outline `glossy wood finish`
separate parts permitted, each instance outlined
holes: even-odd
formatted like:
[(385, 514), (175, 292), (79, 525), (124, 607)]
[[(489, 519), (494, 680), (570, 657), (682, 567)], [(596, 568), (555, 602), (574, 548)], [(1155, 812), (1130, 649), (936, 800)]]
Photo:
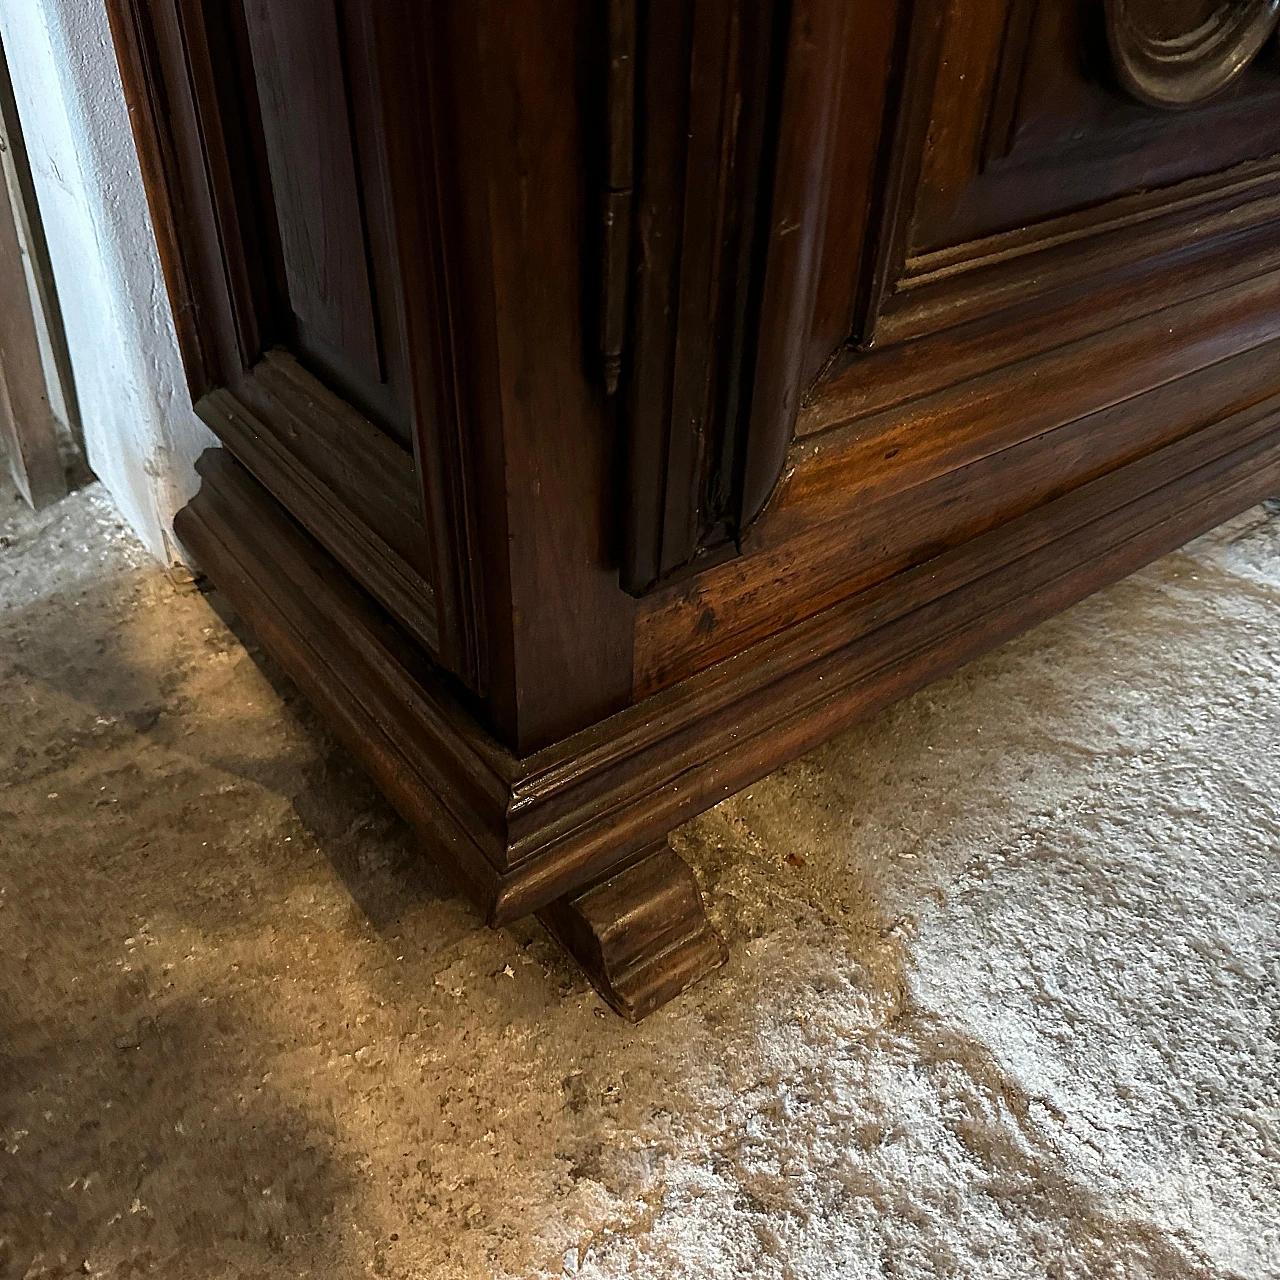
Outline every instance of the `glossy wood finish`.
[[(428, 491), (449, 490), (446, 453), (419, 451), (412, 413), (404, 298), (393, 213), (402, 203), (392, 189), (393, 176), (407, 182), (413, 171), (392, 170), (387, 153), (380, 48), (369, 5), (322, 6), (309, 23), (307, 6), (208, 6), (186, 1), (117, 0), (110, 8), (144, 172), (152, 192), (161, 185), (171, 198), (153, 202), (160, 245), (196, 408), (219, 431), (239, 421), (256, 425), (237, 437), (242, 453), (294, 512), (349, 566), (424, 646), (475, 688), (481, 684), (475, 619), (458, 620), (472, 593), (456, 590), (456, 548), (442, 552), (434, 533), (435, 510), (422, 502), (417, 454), (427, 457)], [(297, 372), (288, 390), (278, 375), (286, 363)], [(343, 77), (315, 79), (324, 66), (343, 69)], [(324, 201), (327, 221), (317, 220), (309, 202)], [(301, 75), (297, 96), (282, 87)]]
[[(259, 86), (293, 74), (287, 5), (255, 37), (241, 5), (203, 7), (193, 0), (113, 0), (113, 17), (140, 147), (154, 188), (171, 194), (157, 203), (166, 270), (186, 334), (184, 344), (197, 407), (217, 430), (228, 421), (226, 401), (203, 401), (215, 389), (235, 398), (249, 417), (264, 418), (258, 365), (278, 345), (344, 404), (353, 440), (379, 428), (404, 453), (398, 471), (420, 496), (419, 537), (408, 547), (389, 524), (380, 479), (359, 465), (349, 468), (342, 494), (316, 456), (328, 426), (300, 430), (296, 416), (271, 433), (295, 480), (283, 488), (241, 441), (241, 456), (323, 543), (346, 560), (360, 555), (359, 579), (478, 700), (477, 712), (506, 742), (528, 751), (623, 705), (630, 695), (633, 605), (617, 591), (617, 541), (608, 489), (620, 461), (599, 388), (583, 378), (585, 267), (581, 250), (589, 181), (576, 100), (558, 89), (583, 79), (587, 45), (601, 35), (594, 6), (564, 4), (551, 16), (501, 5), (433, 8), (367, 0), (340, 8), (347, 132), (333, 87), (308, 84), (321, 143), (307, 163), (339, 172), (335, 233), (308, 241), (305, 194), (292, 173), (272, 173), (270, 136), (276, 132), (277, 168), (295, 115), (262, 107)], [(329, 361), (305, 314), (354, 295), (358, 303), (328, 335), (356, 346)], [(406, 351), (412, 453), (386, 405), (399, 385), (391, 352)], [(369, 268), (361, 282), (352, 245), (355, 217), (342, 186), (358, 174)], [(377, 301), (384, 382), (370, 379), (364, 289)], [(305, 40), (332, 40), (327, 20), (308, 29)], [(590, 630), (575, 627), (570, 610), (590, 616)], [(530, 201), (530, 190), (559, 195)]]
[[(516, 751), (527, 754), (626, 705), (630, 697), (635, 604), (618, 587), (619, 543), (615, 487), (622, 457), (601, 381), (586, 372), (594, 331), (594, 263), (586, 251), (598, 193), (598, 156), (586, 150), (600, 117), (582, 109), (580, 97), (596, 104), (605, 58), (604, 5), (563, 1), (526, 6), (486, 1), (432, 8), (441, 27), (423, 51), (441, 102), (452, 167), (440, 185), (456, 200), (452, 257), (459, 271), (455, 346), (466, 389), (464, 426), (473, 452), (477, 539), (490, 674), (485, 723)], [(420, 6), (409, 3), (400, 30), (424, 29)]]
[[(758, 488), (769, 509), (738, 538), (742, 556), (654, 593), (641, 603), (634, 690), (641, 697), (803, 617), (1188, 432), (1241, 404), (1264, 403), (1278, 391), (1270, 347), (1280, 319), (1274, 308), (1277, 145), (1267, 130), (1277, 84), (1263, 76), (1240, 84), (1207, 115), (1156, 111), (1086, 78), (1076, 51), (1106, 61), (1106, 30), (1089, 28), (1084, 8), (1056, 0), (988, 6), (918, 1), (889, 22), (891, 6), (877, 7), (883, 27), (849, 32), (845, 7), (803, 6), (802, 69), (790, 75), (780, 130), (780, 173), (791, 157), (817, 193), (850, 186), (843, 173), (868, 173), (869, 132), (880, 140), (881, 185), (866, 219), (845, 223), (842, 235), (818, 237), (820, 197), (802, 202), (809, 220), (770, 261), (801, 302), (778, 307), (777, 358), (757, 369), (757, 385), (775, 378), (785, 402), (751, 439), (767, 456)], [(843, 133), (834, 71), (806, 98), (808, 66), (835, 67), (842, 39), (858, 86), (886, 85), (877, 129)], [(809, 304), (795, 291), (840, 281), (847, 335), (801, 358)], [(788, 267), (804, 234), (814, 243), (807, 272)], [(1098, 203), (1116, 185), (1118, 148), (1124, 148), (1130, 187)], [(882, 71), (879, 82), (857, 59), (870, 45)], [(1160, 168), (1181, 139), (1176, 169)], [(970, 235), (979, 213), (993, 231)], [(1061, 139), (1069, 127), (1077, 139), (1065, 152)]]
[[(1280, 80), (1256, 57), (1205, 102), (1176, 111), (1134, 99), (1099, 5), (1069, 0), (888, 0), (861, 8), (831, 0), (624, 0), (418, 6), (407, 0), (326, 0), (305, 25), (299, 8), (173, 0), (112, 0), (193, 392), (229, 451), (204, 459), (202, 491), (179, 519), (179, 534), (493, 923), (540, 910), (617, 1009), (638, 1017), (718, 956), (689, 873), (661, 844), (672, 827), (832, 734), (1277, 489), (1280, 475)], [(303, 118), (318, 125), (290, 159)]]
[[(380, 133), (368, 118), (376, 110), (367, 25), (359, 20), (360, 7), (339, 9), (331, 0), (245, 0), (244, 15), (266, 159), (263, 186), (269, 185), (279, 231), (282, 278), (275, 287), (287, 300), (288, 314), (279, 324), (279, 341), (293, 350), (406, 446), (412, 447), (403, 384), (404, 355), (394, 287), (388, 277), (386, 167), (379, 153)], [(365, 132), (368, 144), (356, 153), (356, 131)]]
[(692, 561), (729, 543), (744, 520), (740, 496), (741, 452), (748, 424), (772, 169), (763, 144), (781, 81), (777, 52), (785, 47), (785, 8), (762, 0), (696, 0), (673, 13), (656, 4), (640, 5), (641, 90), (644, 98), (636, 197), (634, 333), (623, 373), (628, 419), (628, 497), (623, 586), (639, 594)]
[(200, 415), (291, 512), (316, 534), (335, 558), (382, 603), (403, 626), (432, 652), (439, 652), (439, 631), (434, 596), (427, 579), (431, 564), (424, 552), (428, 542), (416, 480), (403, 451), (282, 349), (267, 352), (238, 386), (238, 395), (225, 388), (211, 391), (199, 402)]
[(797, 413), (811, 385), (851, 334), (860, 301), (871, 287), (873, 238), (868, 233), (883, 196), (880, 186), (889, 152), (881, 131), (897, 76), (903, 17), (896, 2), (877, 5), (864, 16), (839, 0), (798, 0), (793, 9), (777, 147), (777, 170), (760, 325), (760, 346), (770, 357), (758, 362), (754, 374), (750, 429), (743, 445), (743, 528), (760, 515), (783, 471)]
[(539, 911), (539, 918), (580, 964), (600, 994), (613, 1009), (632, 1023), (641, 1020), (728, 960), (726, 944), (707, 919), (699, 888), (690, 868), (662, 840), (632, 865), (590, 888), (558, 899)]
[(529, 756), (517, 757), (483, 731), (439, 674), (299, 526), (223, 451), (204, 455), (201, 493), (179, 516), (178, 532), (272, 652), (319, 708), (492, 923), (515, 919), (624, 866), (675, 826), (842, 729), (1276, 491), (1280, 483), (1280, 406), (1240, 413), (1066, 494), (791, 626), (717, 664)]

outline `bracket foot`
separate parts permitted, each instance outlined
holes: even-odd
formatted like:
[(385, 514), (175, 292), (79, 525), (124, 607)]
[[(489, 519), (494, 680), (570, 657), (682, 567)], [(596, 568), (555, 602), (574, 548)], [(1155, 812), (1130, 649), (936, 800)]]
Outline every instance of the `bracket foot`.
[(645, 857), (593, 887), (556, 900), (538, 913), (540, 920), (577, 961), (606, 1002), (630, 1022), (637, 1022), (728, 960), (727, 946), (708, 920), (693, 871), (663, 840)]

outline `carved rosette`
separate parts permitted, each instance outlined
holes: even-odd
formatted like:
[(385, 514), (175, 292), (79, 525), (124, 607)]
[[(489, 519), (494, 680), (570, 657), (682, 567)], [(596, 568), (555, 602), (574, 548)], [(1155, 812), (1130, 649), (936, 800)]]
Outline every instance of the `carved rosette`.
[(1280, 17), (1280, 0), (1105, 0), (1108, 40), (1119, 77), (1128, 91), (1141, 101), (1159, 107), (1175, 109), (1191, 107), (1204, 102), (1232, 82), (1258, 54), (1274, 30)]

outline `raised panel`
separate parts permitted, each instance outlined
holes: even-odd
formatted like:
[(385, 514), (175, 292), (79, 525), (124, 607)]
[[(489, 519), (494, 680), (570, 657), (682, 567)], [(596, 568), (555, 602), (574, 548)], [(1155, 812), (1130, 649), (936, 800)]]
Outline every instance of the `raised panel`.
[(388, 184), (379, 118), (378, 83), (365, 4), (339, 6), (332, 0), (244, 0), (244, 15), (267, 173), (259, 181), (270, 191), (273, 225), (280, 246), (277, 291), (284, 314), (277, 317), (273, 336), (407, 448), (412, 442), (400, 305), (396, 286)]
[(943, 328), (990, 317), (1001, 308), (1024, 309), (1008, 323), (1026, 325), (1026, 307), (1068, 305), (1072, 291), (1098, 286), (1144, 262), (1151, 268), (1166, 254), (1172, 300), (1179, 296), (1181, 264), (1221, 249), (1223, 269), (1229, 266), (1231, 240), (1273, 225), (1280, 184), (1280, 76), (1268, 55), (1242, 67), (1225, 90), (1187, 110), (1175, 111), (1135, 100), (1118, 76), (1101, 7), (1081, 0), (1011, 0), (992, 6), (965, 0), (919, 0), (912, 6), (882, 219), (876, 237), (874, 283), (853, 332), (854, 343), (868, 349), (925, 337)]
[[(769, 446), (757, 489), (765, 510), (738, 538), (739, 557), (665, 586), (643, 602), (635, 670), (637, 692), (652, 692), (778, 629), (1105, 475), (1243, 423), (1272, 422), (1277, 397), (1275, 292), (1280, 253), (1280, 68), (1269, 47), (1211, 99), (1178, 110), (1135, 99), (1113, 66), (1102, 0), (908, 0), (879, 33), (843, 6), (810, 0), (795, 6), (783, 110), (778, 124), (777, 185), (756, 381), (760, 427), (747, 442)], [(875, 156), (865, 220), (823, 221), (835, 190), (855, 190)], [(823, 312), (851, 317), (843, 334), (830, 334), (819, 360), (797, 355), (817, 331), (815, 298), (823, 291)], [(853, 129), (846, 104), (869, 100), (877, 107)]]
[(350, 363), (361, 376), (383, 380), (374, 318), (365, 230), (360, 206), (336, 11), (330, 0), (246, 0), (245, 10), (291, 308), (297, 324), (296, 344), (327, 359)]
[[(363, 0), (239, 0), (112, 0), (111, 14), (197, 412), (276, 498), (429, 652), (478, 692), (484, 683), (469, 553), (468, 485), (455, 403), (445, 392), (449, 356), (428, 328), (449, 329), (443, 285), (422, 274), (424, 254), (437, 254), (442, 216), (422, 175), (435, 164), (429, 95), (421, 75), (415, 7)], [(390, 164), (390, 121), (420, 120), (398, 170)], [(410, 359), (405, 283), (414, 287), (416, 361)]]
[[(1041, 294), (1090, 271), (1099, 278), (1134, 257), (1146, 257), (1167, 224), (1183, 248), (1270, 222), (1280, 142), (1280, 75), (1269, 57), (1244, 65), (1224, 92), (1178, 113), (1136, 100), (1121, 82), (1100, 7), (1077, 0), (1008, 0), (1004, 5), (918, 0), (914, 14), (892, 182), (898, 189), (880, 233), (879, 284), (859, 336), (874, 346), (935, 330), (950, 298), (961, 303), (949, 314), (953, 324), (993, 305), (1026, 300), (1030, 281)], [(1016, 259), (1025, 285), (1001, 297), (981, 292), (983, 278), (1000, 275)]]
[[(1268, 56), (1241, 65), (1234, 81), (1223, 91), (1177, 112), (1137, 100), (1123, 82), (1097, 6), (1074, 0), (1009, 0), (1000, 42), (996, 30), (977, 35), (949, 21), (944, 33), (932, 106), (933, 134), (926, 150), (909, 241), (911, 252), (922, 252), (1092, 206), (1138, 191), (1168, 187), (1275, 154), (1280, 148), (1280, 75)], [(965, 81), (980, 87), (978, 100), (962, 106), (953, 79), (960, 64), (995, 66), (989, 89), (975, 73)], [(944, 115), (958, 123), (943, 147), (937, 121)], [(965, 6), (966, 11), (1000, 14), (1001, 6)]]

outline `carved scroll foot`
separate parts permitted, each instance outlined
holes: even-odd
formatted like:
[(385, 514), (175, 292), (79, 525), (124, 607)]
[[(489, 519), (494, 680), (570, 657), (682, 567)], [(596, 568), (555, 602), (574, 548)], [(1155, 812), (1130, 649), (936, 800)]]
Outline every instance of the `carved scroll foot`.
[(663, 841), (648, 856), (592, 888), (558, 899), (538, 913), (539, 919), (574, 957), (607, 1003), (626, 1019), (636, 1023), (726, 961), (728, 954), (724, 941), (708, 921), (695, 877), (686, 863)]

